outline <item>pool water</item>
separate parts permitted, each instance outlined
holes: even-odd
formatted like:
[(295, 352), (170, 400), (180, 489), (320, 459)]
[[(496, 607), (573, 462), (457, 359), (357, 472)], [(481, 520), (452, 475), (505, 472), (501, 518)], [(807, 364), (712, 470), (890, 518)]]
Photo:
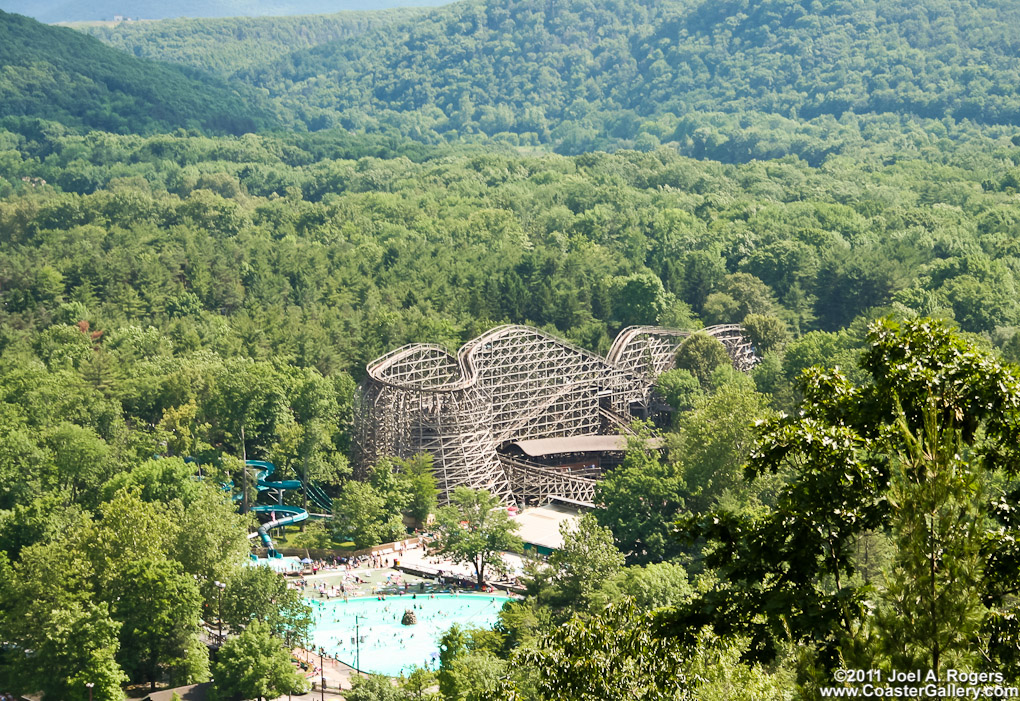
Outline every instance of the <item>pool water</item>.
[[(479, 594), (421, 594), (414, 598), (410, 594), (401, 596), (388, 596), (382, 601), (375, 598), (321, 600), (311, 600), (314, 623), (312, 637), (313, 649), (324, 648), (325, 653), (357, 668), (356, 629), (360, 630), (360, 671), (393, 676), (405, 675), (415, 667), (437, 668), (440, 637), (456, 622), (463, 626), (489, 628), (495, 623), (507, 597)], [(406, 609), (413, 609), (418, 621), (415, 625), (403, 626), (401, 620)]]

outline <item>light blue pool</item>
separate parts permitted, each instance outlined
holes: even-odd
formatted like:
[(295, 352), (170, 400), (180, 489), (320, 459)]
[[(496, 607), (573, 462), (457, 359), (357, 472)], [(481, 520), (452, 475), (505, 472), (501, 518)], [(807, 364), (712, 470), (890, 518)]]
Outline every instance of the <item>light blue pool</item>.
[[(314, 618), (312, 639), (313, 649), (323, 648), (327, 653), (352, 666), (357, 666), (356, 621), (360, 630), (360, 670), (394, 677), (406, 674), (414, 667), (428, 666), (434, 670), (438, 664), (439, 640), (453, 623), (473, 627), (492, 627), (507, 597), (503, 596), (467, 594), (435, 594), (433, 599), (425, 594), (413, 599), (411, 595), (388, 596), (382, 602), (374, 598), (324, 600), (310, 600)], [(406, 609), (413, 609), (419, 623), (409, 626), (402, 625), (401, 620)]]

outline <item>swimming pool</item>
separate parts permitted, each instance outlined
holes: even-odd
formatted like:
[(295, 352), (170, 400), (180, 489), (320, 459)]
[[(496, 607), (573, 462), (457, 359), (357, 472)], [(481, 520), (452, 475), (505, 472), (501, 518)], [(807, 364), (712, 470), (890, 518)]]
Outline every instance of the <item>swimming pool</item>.
[[(481, 594), (430, 594), (408, 595), (388, 596), (382, 601), (375, 598), (321, 600), (310, 600), (314, 619), (312, 638), (313, 650), (321, 647), (330, 655), (357, 668), (358, 649), (355, 630), (360, 632), (360, 670), (394, 677), (406, 674), (414, 667), (430, 666), (434, 670), (438, 665), (439, 639), (453, 623), (473, 627), (492, 627), (507, 597)], [(419, 623), (405, 627), (401, 622), (404, 612), (409, 609), (413, 610)]]

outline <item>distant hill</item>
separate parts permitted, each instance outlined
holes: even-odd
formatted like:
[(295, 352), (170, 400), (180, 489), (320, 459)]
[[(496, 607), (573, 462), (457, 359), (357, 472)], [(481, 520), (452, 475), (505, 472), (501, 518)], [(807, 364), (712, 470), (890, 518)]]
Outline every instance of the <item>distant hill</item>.
[(37, 117), (70, 125), (122, 133), (163, 131), (181, 127), (194, 127), (213, 132), (241, 133), (276, 124), (272, 112), (259, 104), (246, 87), (239, 91), (222, 81), (189, 69), (131, 57), (71, 29), (47, 26), (24, 16), (0, 12), (0, 117)]
[[(751, 137), (745, 156), (767, 157), (802, 151), (820, 158), (844, 115), (890, 115), (897, 119), (964, 119), (987, 125), (1020, 125), (1020, 4), (1015, 0), (843, 0), (839, 3), (790, 0), (467, 0), (436, 9), (413, 21), (293, 53), (280, 61), (242, 72), (239, 77), (280, 97), (313, 128), (336, 123), (352, 129), (393, 129), (426, 141), (484, 132), (528, 144), (553, 144), (567, 154), (613, 146), (653, 147), (660, 142), (680, 142), (693, 155), (740, 159), (740, 154), (719, 153), (719, 133), (753, 129), (770, 120), (769, 133)], [(799, 130), (817, 145), (789, 148)], [(766, 141), (785, 132), (792, 136), (774, 149)]]
[(111, 20), (118, 16), (135, 19), (162, 19), (184, 17), (202, 18), (221, 17), (245, 17), (326, 14), (353, 10), (360, 11), (402, 7), (443, 5), (451, 0), (176, 0), (170, 3), (159, 0), (0, 0), (0, 10), (22, 14), (48, 23)]
[(180, 63), (225, 75), (256, 65), (269, 63), (297, 50), (309, 48), (337, 40), (355, 37), (377, 28), (419, 16), (424, 10), (419, 7), (368, 12), (344, 12), (325, 15), (282, 17), (242, 17), (195, 19), (172, 19), (138, 22), (96, 23), (76, 23), (71, 26), (135, 56)]

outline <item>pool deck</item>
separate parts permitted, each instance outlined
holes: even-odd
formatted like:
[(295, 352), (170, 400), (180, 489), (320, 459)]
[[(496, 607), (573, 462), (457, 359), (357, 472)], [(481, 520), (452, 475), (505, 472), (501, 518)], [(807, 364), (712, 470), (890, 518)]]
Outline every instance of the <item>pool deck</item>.
[[(437, 555), (430, 555), (423, 550), (413, 550), (407, 552), (401, 557), (399, 568), (403, 571), (423, 578), (432, 579), (440, 575), (447, 578), (454, 577), (473, 584), (476, 580), (474, 568), (465, 564), (457, 563)], [(524, 570), (524, 560), (518, 555), (503, 553), (503, 559), (509, 571), (519, 576)], [(498, 588), (510, 591), (522, 590), (513, 576), (510, 581), (498, 580), (487, 577), (487, 581), (492, 585)]]

